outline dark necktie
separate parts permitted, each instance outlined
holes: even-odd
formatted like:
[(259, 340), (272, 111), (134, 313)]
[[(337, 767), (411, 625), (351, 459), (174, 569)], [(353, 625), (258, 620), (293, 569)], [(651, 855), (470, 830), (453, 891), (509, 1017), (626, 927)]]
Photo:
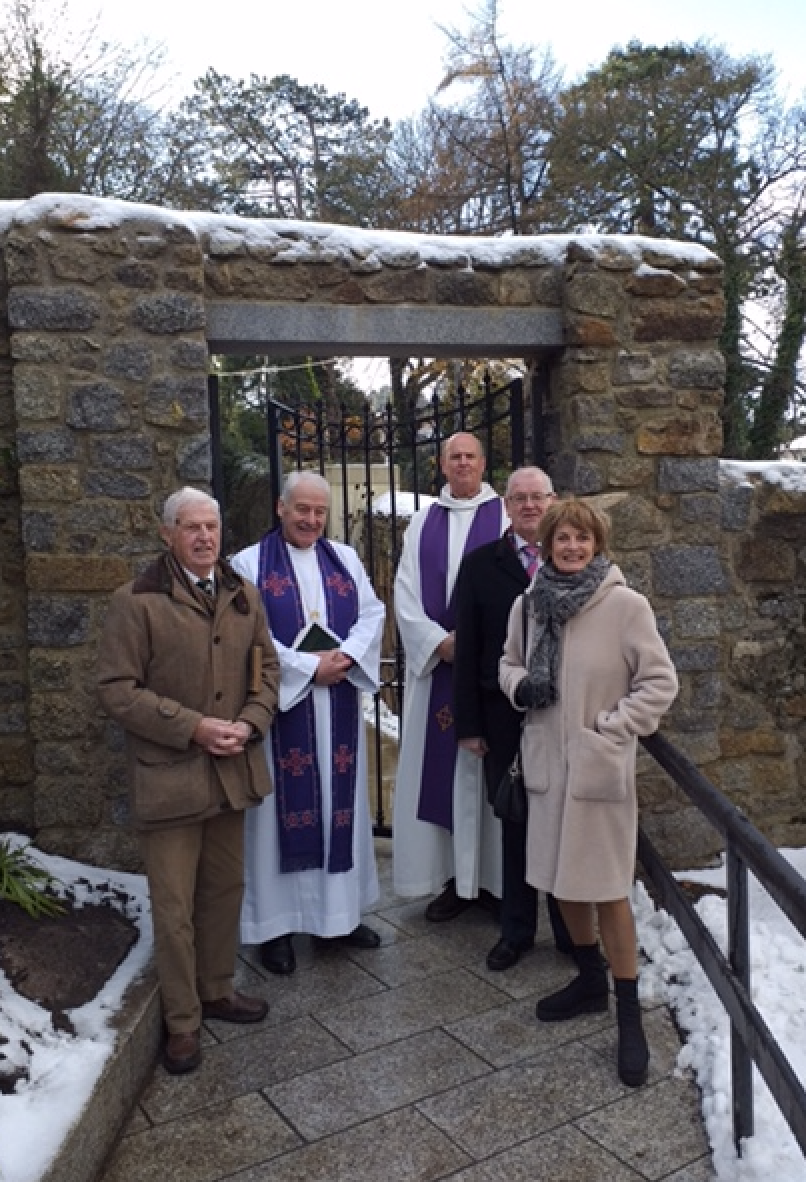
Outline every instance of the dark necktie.
[(208, 577), (198, 580), (197, 585), (205, 594), (212, 598), (215, 596), (215, 586), (212, 578)]

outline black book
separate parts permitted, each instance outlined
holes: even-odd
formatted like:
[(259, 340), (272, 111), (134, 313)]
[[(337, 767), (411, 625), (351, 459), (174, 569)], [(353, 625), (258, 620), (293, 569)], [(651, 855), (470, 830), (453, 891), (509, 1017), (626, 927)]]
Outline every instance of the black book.
[(293, 646), (295, 650), (302, 652), (317, 652), (336, 649), (340, 647), (340, 640), (316, 622), (312, 622), (307, 629), (299, 635)]

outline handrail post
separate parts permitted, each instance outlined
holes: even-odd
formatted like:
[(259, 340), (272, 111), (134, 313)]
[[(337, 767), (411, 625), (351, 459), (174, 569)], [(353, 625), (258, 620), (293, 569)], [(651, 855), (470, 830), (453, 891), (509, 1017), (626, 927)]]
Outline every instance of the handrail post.
[[(748, 911), (748, 882), (747, 867), (732, 841), (727, 840), (726, 859), (728, 936), (728, 958), (735, 975), (750, 996), (749, 920)], [(752, 1059), (737, 1030), (735, 1024), (731, 1022), (732, 1113), (734, 1142), (737, 1154), (741, 1155), (741, 1141), (754, 1135)]]

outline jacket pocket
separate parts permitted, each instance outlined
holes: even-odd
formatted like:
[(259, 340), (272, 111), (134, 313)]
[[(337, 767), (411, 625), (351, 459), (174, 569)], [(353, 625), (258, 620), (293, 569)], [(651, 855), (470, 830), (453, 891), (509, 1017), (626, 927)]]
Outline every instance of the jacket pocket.
[(548, 792), (549, 780), (548, 750), (541, 719), (540, 723), (527, 722), (522, 731), (520, 753), (525, 787), (529, 793), (544, 794)]
[(593, 730), (583, 729), (569, 742), (568, 765), (569, 787), (570, 795), (573, 799), (616, 803), (625, 800), (627, 796), (629, 762), (634, 748), (633, 742), (617, 742)]
[(249, 804), (257, 804), (273, 791), (273, 787), (267, 764), (263, 743), (260, 738), (246, 745), (245, 753), (246, 757), (247, 773), (245, 780), (246, 798)]
[(132, 804), (135, 821), (152, 823), (174, 821), (201, 814), (210, 807), (211, 801), (207, 757), (203, 751), (171, 753), (163, 749), (160, 753), (140, 751), (135, 754)]

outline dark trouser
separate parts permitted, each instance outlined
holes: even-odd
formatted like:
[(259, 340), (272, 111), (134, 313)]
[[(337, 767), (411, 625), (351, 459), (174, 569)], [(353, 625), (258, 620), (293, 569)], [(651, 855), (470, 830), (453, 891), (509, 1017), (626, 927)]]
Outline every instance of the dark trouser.
[(533, 943), (536, 935), (538, 898), (537, 891), (527, 883), (525, 877), (527, 825), (502, 820), (503, 864), (501, 911), (501, 936), (516, 947), (527, 948)]
[[(519, 948), (526, 948), (532, 945), (536, 936), (538, 893), (526, 880), (526, 859), (527, 825), (502, 820), (502, 843), (503, 857), (502, 894), (500, 914), (502, 938)], [(502, 759), (511, 750), (511, 742), (502, 750), (490, 751), (485, 758), (485, 774), (489, 794), (498, 782), (511, 761), (511, 757)], [(554, 896), (547, 894), (547, 905), (555, 943), (562, 951), (569, 951), (573, 944)], [(520, 733), (518, 722), (518, 738)]]
[[(501, 936), (516, 947), (527, 948), (534, 942), (537, 929), (537, 912), (538, 892), (526, 882), (526, 825), (502, 821), (503, 858), (503, 882), (501, 906)], [(548, 894), (546, 898), (550, 922), (556, 946), (563, 951), (571, 951), (572, 941), (556, 900), (553, 895)]]

